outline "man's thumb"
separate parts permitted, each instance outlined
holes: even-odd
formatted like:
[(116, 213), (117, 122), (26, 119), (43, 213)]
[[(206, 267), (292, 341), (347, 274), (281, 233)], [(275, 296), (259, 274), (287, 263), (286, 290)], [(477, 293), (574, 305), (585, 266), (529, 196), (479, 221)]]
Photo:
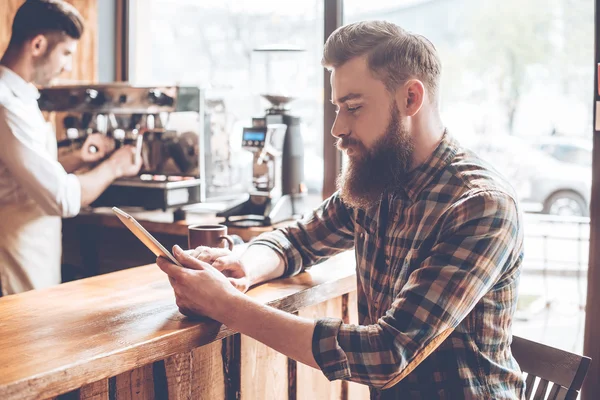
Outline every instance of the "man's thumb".
[(202, 262), (193, 257), (184, 251), (176, 244), (173, 248), (173, 254), (178, 261), (185, 267), (192, 269), (199, 270), (204, 270), (205, 268), (202, 263)]

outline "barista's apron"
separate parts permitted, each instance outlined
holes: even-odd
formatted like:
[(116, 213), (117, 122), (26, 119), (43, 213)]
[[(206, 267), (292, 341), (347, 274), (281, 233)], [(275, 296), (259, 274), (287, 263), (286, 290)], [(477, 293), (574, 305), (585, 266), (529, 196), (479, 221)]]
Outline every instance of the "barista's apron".
[[(42, 209), (28, 196), (24, 196), (23, 200), (16, 204), (0, 205), (0, 281), (1, 295), (5, 296), (30, 290), (43, 288), (61, 283), (61, 260), (62, 248), (61, 217), (45, 215)], [(57, 156), (56, 138), (52, 129), (47, 129), (46, 148), (53, 157)]]

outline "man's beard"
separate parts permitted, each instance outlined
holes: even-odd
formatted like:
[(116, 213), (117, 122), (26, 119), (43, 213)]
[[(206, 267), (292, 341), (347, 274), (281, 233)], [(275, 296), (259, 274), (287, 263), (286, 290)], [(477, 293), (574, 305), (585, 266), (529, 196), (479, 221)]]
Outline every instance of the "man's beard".
[(338, 146), (342, 148), (352, 145), (358, 148), (356, 153), (361, 153), (356, 156), (350, 156), (342, 174), (338, 177), (337, 183), (342, 201), (351, 208), (368, 208), (379, 203), (381, 196), (386, 189), (392, 189), (400, 187), (404, 184), (409, 170), (414, 146), (408, 131), (402, 126), (396, 102), (391, 107), (389, 124), (383, 137), (377, 140), (371, 149), (367, 150), (362, 143), (355, 139), (344, 137), (338, 141)]

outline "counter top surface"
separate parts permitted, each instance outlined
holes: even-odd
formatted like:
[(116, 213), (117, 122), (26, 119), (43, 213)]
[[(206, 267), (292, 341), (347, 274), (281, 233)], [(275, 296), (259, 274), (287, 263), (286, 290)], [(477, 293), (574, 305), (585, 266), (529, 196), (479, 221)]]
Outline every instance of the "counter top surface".
[[(174, 301), (174, 296), (165, 274), (155, 265), (148, 265), (72, 282), (41, 290), (0, 298), (0, 398), (14, 398), (18, 394), (36, 396), (42, 394), (52, 395), (69, 391), (100, 379), (106, 378), (181, 352), (188, 351), (234, 333), (217, 322), (207, 319), (189, 319), (180, 314)], [(355, 290), (354, 254), (350, 251), (338, 255), (295, 277), (273, 281), (254, 288), (247, 293), (258, 300), (289, 312), (313, 305)]]

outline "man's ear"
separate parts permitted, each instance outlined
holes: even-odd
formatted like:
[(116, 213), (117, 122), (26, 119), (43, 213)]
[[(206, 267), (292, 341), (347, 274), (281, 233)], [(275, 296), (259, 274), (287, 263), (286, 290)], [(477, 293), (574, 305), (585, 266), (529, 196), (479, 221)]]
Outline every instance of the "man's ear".
[(29, 45), (30, 51), (33, 56), (37, 57), (42, 55), (46, 53), (48, 46), (48, 40), (45, 35), (41, 34), (37, 34), (34, 38), (30, 40)]
[(411, 79), (404, 83), (396, 92), (396, 101), (403, 115), (411, 117), (418, 113), (422, 106), (425, 99), (425, 89), (423, 83), (417, 79)]

